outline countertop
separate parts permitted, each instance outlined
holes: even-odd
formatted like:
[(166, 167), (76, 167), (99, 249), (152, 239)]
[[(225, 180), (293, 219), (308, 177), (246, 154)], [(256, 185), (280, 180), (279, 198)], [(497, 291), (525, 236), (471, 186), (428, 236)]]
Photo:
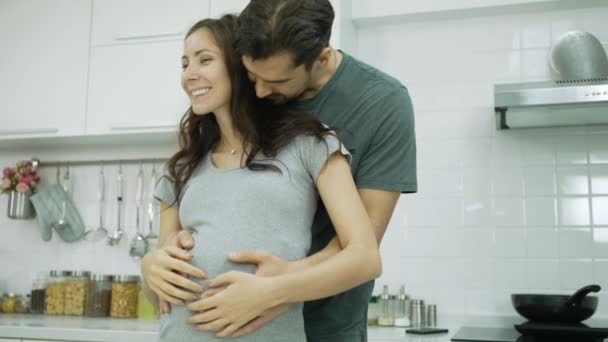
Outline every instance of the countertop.
[[(61, 316), (0, 314), (0, 338), (52, 340), (94, 342), (150, 342), (156, 339), (158, 328), (158, 320), (95, 318)], [(491, 326), (500, 326), (504, 324), (518, 323), (522, 321), (516, 317), (479, 317), (447, 316), (439, 318), (440, 328), (449, 328), (449, 333), (433, 335), (414, 335), (405, 333), (405, 328), (384, 327), (370, 326), (368, 330), (369, 342), (393, 342), (397, 341), (414, 342), (449, 342), (452, 337), (462, 325)]]

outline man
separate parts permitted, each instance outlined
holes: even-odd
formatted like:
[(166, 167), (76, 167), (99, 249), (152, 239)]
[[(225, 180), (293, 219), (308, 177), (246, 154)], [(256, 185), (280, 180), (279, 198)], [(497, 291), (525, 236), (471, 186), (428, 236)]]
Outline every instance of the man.
[[(321, 121), (334, 128), (352, 155), (351, 169), (363, 203), (374, 226), (377, 239), (380, 243), (400, 194), (416, 192), (416, 153), (413, 110), (407, 89), (395, 79), (341, 51), (330, 48), (329, 43), (334, 12), (329, 0), (252, 0), (240, 15), (237, 47), (258, 96), (316, 113)], [(367, 305), (374, 286), (372, 281), (330, 298), (305, 303), (304, 314), (307, 339), (311, 342), (352, 342), (367, 341)], [(230, 257), (233, 262), (257, 264), (258, 274), (271, 275), (320, 263), (339, 251), (341, 247), (325, 208), (320, 202), (312, 228), (313, 239), (309, 258), (295, 262), (285, 262), (263, 251), (242, 251)], [(236, 336), (250, 333), (284, 312), (285, 306), (278, 306), (267, 311), (237, 331)], [(180, 234), (179, 238), (170, 243), (183, 247), (191, 247), (193, 242), (188, 234)], [(155, 261), (148, 257), (142, 264), (142, 272), (147, 282)], [(179, 298), (179, 288), (164, 288), (165, 292)], [(186, 256), (173, 253), (172, 257), (188, 260)], [(173, 282), (178, 286), (187, 287), (184, 283)]]

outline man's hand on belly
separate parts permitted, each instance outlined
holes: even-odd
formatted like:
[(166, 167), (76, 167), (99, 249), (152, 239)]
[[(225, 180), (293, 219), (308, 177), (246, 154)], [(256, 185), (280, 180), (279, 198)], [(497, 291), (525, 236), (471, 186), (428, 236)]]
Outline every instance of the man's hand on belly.
[(203, 293), (202, 299), (187, 305), (188, 309), (195, 312), (186, 322), (193, 325), (198, 330), (216, 332), (216, 336), (221, 337), (231, 336), (240, 328), (253, 321), (267, 310), (276, 305), (276, 301), (273, 295), (271, 278), (238, 271), (230, 271), (210, 280), (207, 284), (212, 289), (221, 289), (220, 291), (214, 290), (208, 290)]

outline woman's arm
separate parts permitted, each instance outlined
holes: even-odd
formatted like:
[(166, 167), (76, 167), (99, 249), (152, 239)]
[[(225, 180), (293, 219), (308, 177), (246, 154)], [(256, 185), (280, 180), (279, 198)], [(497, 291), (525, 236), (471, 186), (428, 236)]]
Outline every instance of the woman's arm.
[(148, 252), (142, 260), (141, 269), (143, 280), (142, 289), (149, 300), (157, 306), (159, 299), (175, 304), (183, 305), (185, 300), (198, 298), (190, 292), (179, 289), (179, 287), (195, 292), (202, 292), (202, 287), (187, 278), (187, 274), (200, 278), (204, 278), (204, 273), (189, 263), (192, 258), (191, 254), (177, 247), (177, 234), (182, 230), (178, 214), (178, 209), (170, 207), (167, 203), (161, 201), (160, 212), (159, 242), (156, 250)]
[(313, 266), (272, 277), (262, 277), (234, 271), (223, 274), (208, 282), (209, 287), (220, 287), (227, 286), (225, 290), (218, 292), (210, 291), (213, 295), (203, 294), (204, 299), (188, 305), (189, 310), (205, 312), (191, 316), (189, 322), (197, 325), (197, 329), (219, 331), (218, 336), (227, 336), (241, 326), (262, 313), (265, 309), (282, 304), (318, 299), (337, 294), (379, 276), (381, 272), (381, 264), (377, 240), (372, 225), (357, 191), (346, 158), (336, 152), (327, 161), (317, 180), (317, 188), (335, 228), (342, 250), (331, 257)]

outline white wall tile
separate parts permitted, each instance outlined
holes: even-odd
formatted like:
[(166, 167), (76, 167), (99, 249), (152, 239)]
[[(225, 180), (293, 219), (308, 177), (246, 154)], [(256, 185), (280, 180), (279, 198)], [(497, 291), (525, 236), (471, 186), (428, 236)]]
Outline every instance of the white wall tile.
[(524, 169), (524, 176), (525, 192), (527, 196), (533, 196), (554, 195), (556, 192), (556, 187), (555, 172), (553, 167), (529, 167)]
[(493, 221), (496, 226), (503, 227), (509, 226), (510, 227), (524, 227), (524, 218), (523, 199), (519, 198), (495, 198), (493, 201), (493, 208), (492, 212), (493, 216)]
[(494, 275), (495, 281), (494, 288), (499, 289), (525, 289), (527, 285), (526, 282), (527, 277), (526, 266), (526, 261), (522, 259), (496, 259), (494, 263)]
[(608, 196), (606, 197), (595, 197), (592, 199), (593, 217), (593, 223), (596, 225), (608, 225)]
[(483, 259), (488, 258), (493, 255), (493, 251), (495, 244), (494, 235), (491, 229), (483, 228), (465, 228), (461, 230), (460, 241), (458, 241), (458, 245), (462, 248), (461, 253), (462, 256), (468, 258), (476, 258)]
[(549, 137), (526, 137), (522, 148), (524, 163), (526, 165), (553, 165), (555, 162), (555, 147), (553, 139)]
[(558, 200), (558, 206), (559, 214), (558, 216), (560, 225), (573, 226), (587, 226), (590, 224), (589, 203), (589, 199), (585, 197), (580, 198), (562, 198)]
[(523, 170), (520, 168), (499, 168), (494, 170), (493, 179), (493, 194), (496, 196), (519, 196), (523, 195)]
[(526, 270), (526, 287), (533, 289), (548, 289), (546, 290), (554, 289), (559, 282), (559, 262), (556, 260), (544, 260), (532, 259), (527, 261), (525, 266)]
[(597, 261), (593, 263), (593, 283), (594, 283), (598, 284), (604, 288), (608, 285), (608, 261)]
[(556, 154), (557, 158), (556, 160), (558, 164), (588, 164), (587, 148), (587, 144), (586, 137), (582, 136), (565, 136), (556, 141)]
[(479, 167), (488, 168), (491, 166), (492, 158), (492, 139), (470, 139), (464, 141), (463, 149), (464, 148), (462, 157), (463, 167)]
[(558, 193), (569, 195), (585, 195), (589, 194), (589, 180), (587, 167), (557, 167), (557, 183)]
[(532, 229), (527, 229), (526, 234), (526, 254), (528, 258), (552, 258), (557, 259), (559, 256), (559, 231), (554, 228), (536, 228)]
[(463, 191), (463, 176), (461, 168), (447, 168), (445, 169), (440, 169), (420, 170), (418, 173), (418, 193), (431, 196), (453, 196), (462, 195)]
[(551, 27), (543, 21), (527, 25), (521, 29), (521, 41), (523, 49), (540, 48), (549, 48), (551, 45)]
[(493, 271), (494, 265), (491, 259), (475, 258), (473, 259), (467, 259), (462, 262), (464, 267), (462, 271), (464, 288), (468, 290), (473, 290), (478, 289), (480, 290), (492, 288), (494, 282), (493, 279)]
[(524, 258), (526, 255), (526, 240), (525, 229), (521, 228), (516, 229), (497, 229), (494, 231), (495, 237), (495, 241), (494, 256), (501, 258)]
[(525, 207), (526, 225), (529, 227), (551, 227), (555, 226), (557, 221), (556, 212), (556, 199), (548, 197), (550, 198), (525, 198)]
[(521, 142), (516, 137), (512, 137), (508, 135), (497, 135), (494, 141), (492, 153), (492, 162), (494, 167), (497, 168), (505, 166), (511, 166), (509, 167), (520, 166), (522, 163)]
[(527, 49), (521, 51), (522, 61), (522, 81), (531, 81), (546, 80), (550, 78), (550, 70), (548, 61), (549, 53), (549, 49), (540, 48), (542, 49)]
[(464, 176), (464, 186), (463, 188), (465, 197), (480, 196), (488, 196), (491, 194), (492, 184), (492, 178), (491, 169), (487, 168), (467, 168), (463, 170)]
[(560, 258), (565, 259), (589, 259), (593, 257), (593, 239), (591, 229), (565, 229), (561, 228), (559, 234), (560, 240), (559, 248), (560, 254)]
[(599, 135), (597, 136), (589, 136), (588, 141), (590, 162), (594, 164), (603, 163), (605, 164), (608, 163), (608, 148), (605, 146), (608, 146), (608, 135)]
[(466, 198), (465, 196), (464, 203), (464, 222), (465, 226), (470, 226), (474, 227), (479, 226), (487, 226), (491, 224), (491, 201), (489, 197), (474, 197)]
[(593, 281), (593, 271), (592, 267), (593, 263), (590, 261), (583, 261), (561, 260), (560, 263), (560, 285), (563, 290), (575, 290), (587, 285)]
[(608, 228), (594, 228), (593, 231), (594, 256), (595, 258), (599, 258), (608, 259)]
[(592, 165), (590, 169), (591, 177), (591, 192), (594, 194), (608, 194), (608, 166), (600, 166)]

